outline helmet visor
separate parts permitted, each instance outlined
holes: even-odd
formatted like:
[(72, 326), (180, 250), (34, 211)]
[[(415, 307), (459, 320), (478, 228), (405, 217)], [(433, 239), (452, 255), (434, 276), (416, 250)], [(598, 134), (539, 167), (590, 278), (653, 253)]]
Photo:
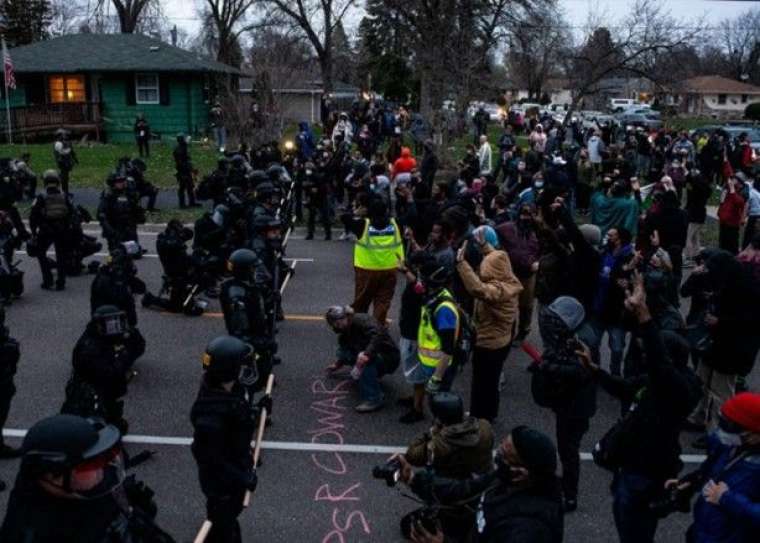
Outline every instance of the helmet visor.
[(81, 499), (91, 500), (99, 498), (111, 493), (122, 485), (125, 478), (125, 463), (121, 445), (118, 444), (104, 452), (73, 467), (71, 471), (69, 484), (71, 493)]

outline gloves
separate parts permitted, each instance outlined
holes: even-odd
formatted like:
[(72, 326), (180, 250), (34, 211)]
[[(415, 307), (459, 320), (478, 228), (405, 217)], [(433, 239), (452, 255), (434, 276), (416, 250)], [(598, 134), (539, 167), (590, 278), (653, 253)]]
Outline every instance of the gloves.
[(440, 391), (441, 385), (441, 380), (433, 376), (428, 381), (425, 388), (426, 392), (430, 395), (435, 394)]
[(254, 492), (257, 486), (258, 480), (257, 474), (255, 468), (248, 474), (248, 475), (244, 485), (247, 490), (251, 492)]
[(271, 415), (273, 406), (272, 395), (266, 394), (259, 399), (256, 405), (259, 410), (266, 409), (267, 411), (267, 415)]

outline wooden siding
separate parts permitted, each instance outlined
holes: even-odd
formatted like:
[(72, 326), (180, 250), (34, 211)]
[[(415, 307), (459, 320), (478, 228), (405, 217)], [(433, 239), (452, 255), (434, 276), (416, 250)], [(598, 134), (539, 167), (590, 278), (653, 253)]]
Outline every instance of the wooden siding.
[(196, 134), (206, 132), (209, 106), (204, 103), (203, 76), (195, 75), (161, 76), (161, 84), (169, 84), (169, 105), (153, 104), (143, 104), (127, 105), (127, 81), (134, 81), (131, 73), (118, 76), (103, 74), (100, 85), (100, 92), (103, 105), (104, 128), (107, 140), (114, 142), (129, 142), (134, 141), (133, 125), (138, 113), (144, 113), (153, 133), (159, 135), (163, 141), (173, 141), (177, 133)]

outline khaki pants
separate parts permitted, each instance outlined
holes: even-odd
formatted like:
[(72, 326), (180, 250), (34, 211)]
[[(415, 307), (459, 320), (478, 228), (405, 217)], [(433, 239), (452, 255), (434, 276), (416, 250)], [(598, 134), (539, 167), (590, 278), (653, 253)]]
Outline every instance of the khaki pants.
[(688, 259), (694, 259), (699, 253), (701, 249), (701, 235), (704, 225), (699, 223), (693, 223), (689, 222), (688, 227), (686, 245), (684, 251), (684, 256)]
[(371, 304), (373, 308), (373, 315), (381, 325), (386, 325), (386, 319), (394, 295), (398, 272), (394, 269), (390, 270), (367, 270), (355, 267), (355, 296), (352, 306), (356, 313), (367, 313)]
[(736, 379), (736, 375), (723, 374), (714, 370), (705, 364), (701, 362), (697, 369), (697, 375), (701, 378), (704, 387), (703, 392), (703, 396), (694, 412), (690, 415), (689, 419), (693, 422), (698, 423), (704, 423), (708, 432), (715, 429), (717, 427), (720, 410), (723, 403), (735, 394)]
[(536, 275), (532, 274), (529, 278), (521, 279), (523, 289), (519, 296), (519, 320), (518, 335), (521, 337), (527, 335), (530, 331), (535, 303), (535, 291)]

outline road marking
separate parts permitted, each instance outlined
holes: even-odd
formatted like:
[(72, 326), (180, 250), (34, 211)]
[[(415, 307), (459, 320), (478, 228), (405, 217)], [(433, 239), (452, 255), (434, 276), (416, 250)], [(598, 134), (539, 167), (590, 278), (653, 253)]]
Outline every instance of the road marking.
[[(330, 452), (368, 454), (389, 454), (402, 453), (406, 451), (406, 447), (396, 446), (349, 444), (329, 444), (305, 442), (277, 441), (269, 441), (265, 440), (261, 443), (264, 449), (303, 452)], [(124, 438), (124, 442), (129, 443), (155, 445), (182, 446), (191, 446), (193, 439), (189, 437), (181, 437), (138, 435), (127, 434)], [(680, 459), (685, 463), (701, 463), (706, 459), (705, 455), (683, 454)], [(11, 429), (3, 429), (3, 436), (10, 437), (23, 438), (26, 434), (27, 430)], [(592, 460), (592, 453), (580, 453), (581, 460), (588, 461)]]
[[(285, 315), (285, 320), (290, 321), (324, 321), (324, 316), (314, 315), (300, 315), (297, 314), (293, 315)], [(212, 318), (223, 318), (224, 314), (220, 312), (204, 312), (201, 316)]]

